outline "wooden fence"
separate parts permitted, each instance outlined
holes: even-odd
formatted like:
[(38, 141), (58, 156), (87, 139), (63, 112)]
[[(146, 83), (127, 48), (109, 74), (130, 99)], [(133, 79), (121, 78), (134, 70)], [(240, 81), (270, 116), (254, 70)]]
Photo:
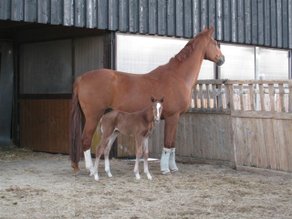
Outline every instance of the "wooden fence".
[[(178, 128), (176, 144), (178, 160), (188, 160), (219, 161), (228, 162), (237, 167), (255, 167), (287, 171), (292, 172), (292, 80), (280, 81), (257, 81), (201, 80), (194, 86), (192, 96), (191, 106), (188, 112), (181, 116)], [(150, 142), (150, 147), (151, 155), (155, 157), (159, 157), (163, 143), (163, 122), (154, 132)]]

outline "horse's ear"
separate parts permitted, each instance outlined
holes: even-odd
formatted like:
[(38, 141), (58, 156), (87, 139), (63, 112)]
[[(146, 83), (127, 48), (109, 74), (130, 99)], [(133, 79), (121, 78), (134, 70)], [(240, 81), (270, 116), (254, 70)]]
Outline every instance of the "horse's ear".
[(214, 32), (214, 28), (215, 27), (211, 26), (208, 31), (209, 33), (209, 35), (211, 38)]
[(163, 103), (164, 99), (164, 97), (162, 97), (159, 102)]
[(151, 97), (151, 102), (155, 102), (156, 101), (154, 97), (152, 95)]

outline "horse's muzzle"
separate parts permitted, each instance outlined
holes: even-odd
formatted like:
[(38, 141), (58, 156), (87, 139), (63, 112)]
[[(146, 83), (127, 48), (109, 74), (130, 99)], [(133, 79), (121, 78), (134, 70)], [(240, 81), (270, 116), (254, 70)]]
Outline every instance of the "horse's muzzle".
[(225, 58), (223, 54), (218, 60), (216, 64), (219, 66), (223, 65), (225, 61)]

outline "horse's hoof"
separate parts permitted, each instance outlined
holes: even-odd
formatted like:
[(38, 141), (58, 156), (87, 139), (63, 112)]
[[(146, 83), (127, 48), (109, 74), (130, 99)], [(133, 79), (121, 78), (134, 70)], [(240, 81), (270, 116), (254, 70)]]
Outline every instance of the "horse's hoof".
[(163, 176), (164, 175), (166, 175), (170, 174), (170, 170), (164, 170), (166, 171), (162, 171)]
[(112, 178), (112, 174), (111, 173), (107, 173), (109, 178)]
[(146, 177), (149, 179), (147, 180), (152, 180), (153, 179), (151, 175)]
[(96, 174), (94, 174), (94, 177), (95, 181), (99, 181), (99, 176)]
[(178, 170), (178, 168), (174, 168), (176, 169), (170, 169), (171, 172), (177, 172)]
[(141, 179), (140, 175), (136, 175), (136, 180), (140, 180)]

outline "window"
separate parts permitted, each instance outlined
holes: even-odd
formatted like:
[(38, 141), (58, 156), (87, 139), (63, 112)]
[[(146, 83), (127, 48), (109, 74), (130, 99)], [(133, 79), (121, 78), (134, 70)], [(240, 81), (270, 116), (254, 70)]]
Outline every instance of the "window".
[(288, 51), (271, 49), (261, 48), (257, 48), (256, 58), (257, 62), (256, 68), (257, 72), (256, 79), (275, 80), (284, 80), (288, 79), (289, 75), (288, 73), (289, 71), (289, 60)]
[[(219, 78), (223, 79), (240, 80), (252, 80), (256, 79), (277, 80), (284, 80), (289, 78), (289, 62), (288, 51), (275, 49), (270, 49), (251, 46), (245, 46), (221, 44), (221, 50), (225, 57), (225, 63), (219, 68)], [(184, 47), (189, 40), (164, 37), (134, 35), (118, 33), (116, 39), (117, 39), (116, 52), (116, 66), (117, 70), (126, 72), (142, 74), (150, 71), (168, 62), (170, 58), (174, 56)], [(199, 79), (215, 79), (215, 63), (205, 60), (204, 59), (199, 76)]]
[[(166, 64), (170, 58), (174, 56), (184, 47), (188, 40), (163, 37), (144, 36), (124, 34), (117, 34), (116, 61), (116, 66), (117, 70), (126, 72), (135, 73), (141, 74), (146, 73), (154, 69), (160, 65)], [(212, 62), (204, 60), (202, 67), (200, 72), (199, 79), (214, 79), (214, 66)]]
[(229, 45), (221, 45), (221, 50), (225, 57), (225, 62), (220, 68), (221, 72), (220, 74), (220, 78), (225, 79), (239, 80), (243, 80), (254, 79), (255, 75), (254, 70), (254, 48), (252, 47), (235, 46)]

